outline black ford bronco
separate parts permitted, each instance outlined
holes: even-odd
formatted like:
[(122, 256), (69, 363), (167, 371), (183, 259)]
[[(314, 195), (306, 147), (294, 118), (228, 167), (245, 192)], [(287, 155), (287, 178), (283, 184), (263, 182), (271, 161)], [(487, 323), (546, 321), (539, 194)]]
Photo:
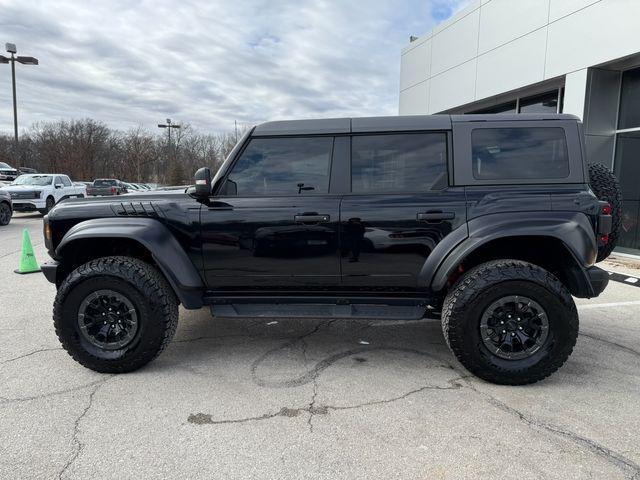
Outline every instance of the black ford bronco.
[(446, 343), (467, 370), (490, 382), (513, 385), (533, 383), (555, 372), (570, 356), (578, 335), (578, 314), (572, 297), (597, 297), (607, 285), (608, 273), (593, 264), (607, 257), (617, 242), (621, 203), (616, 179), (604, 166), (586, 164), (581, 121), (570, 115), (442, 115), (269, 122), (253, 128), (240, 140), (214, 177), (206, 167), (196, 172), (194, 186), (178, 191), (71, 200), (60, 203), (44, 218), (44, 239), (53, 261), (42, 266), (45, 276), (58, 287), (54, 308), (55, 330), (64, 348), (82, 365), (100, 372), (128, 372), (144, 366), (163, 350), (176, 331), (179, 303), (186, 309), (210, 308), (215, 317), (320, 317), (399, 319), (441, 318)]

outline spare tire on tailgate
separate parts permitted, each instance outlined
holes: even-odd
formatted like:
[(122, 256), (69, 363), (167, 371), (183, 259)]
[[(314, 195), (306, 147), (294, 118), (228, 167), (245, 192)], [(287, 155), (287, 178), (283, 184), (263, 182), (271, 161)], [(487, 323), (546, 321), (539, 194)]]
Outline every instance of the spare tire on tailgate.
[(612, 229), (607, 244), (599, 247), (596, 261), (599, 262), (607, 258), (611, 253), (617, 244), (619, 237), (621, 228), (622, 206), (622, 195), (618, 180), (609, 168), (601, 164), (589, 164), (589, 178), (590, 186), (596, 196), (602, 201), (606, 201), (611, 205), (612, 211)]

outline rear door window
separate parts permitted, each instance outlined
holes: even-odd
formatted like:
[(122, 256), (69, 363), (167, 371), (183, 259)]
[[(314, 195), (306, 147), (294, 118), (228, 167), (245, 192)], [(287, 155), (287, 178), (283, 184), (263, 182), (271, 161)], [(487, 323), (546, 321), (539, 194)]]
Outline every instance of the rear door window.
[(445, 133), (435, 132), (431, 133), (388, 134), (353, 136), (352, 141), (352, 193), (397, 193), (420, 192), (447, 187), (447, 141)]
[(480, 180), (554, 179), (565, 178), (569, 176), (569, 156), (564, 128), (544, 127), (524, 128), (481, 128), (472, 130), (472, 166), (474, 178)]

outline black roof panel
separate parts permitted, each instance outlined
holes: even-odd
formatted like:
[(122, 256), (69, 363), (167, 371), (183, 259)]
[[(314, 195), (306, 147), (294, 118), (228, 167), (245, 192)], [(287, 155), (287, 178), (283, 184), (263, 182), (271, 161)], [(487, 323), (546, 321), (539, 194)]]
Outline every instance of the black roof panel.
[(352, 133), (369, 132), (402, 131), (423, 130), (451, 130), (451, 120), (449, 115), (411, 115), (409, 116), (397, 116), (375, 117), (355, 118), (351, 119)]
[(509, 114), (477, 114), (455, 115), (451, 115), (451, 119), (452, 123), (461, 122), (498, 121), (527, 121), (550, 120), (575, 120), (580, 121), (580, 118), (574, 115), (568, 114), (554, 114), (532, 113), (521, 113), (519, 114), (511, 113)]
[(318, 134), (327, 134), (350, 133), (351, 121), (349, 118), (335, 118), (333, 119), (290, 120), (282, 121), (273, 121), (260, 124), (255, 127), (252, 136), (289, 135)]
[(441, 115), (419, 115), (397, 116), (350, 118), (342, 118), (272, 121), (257, 125), (253, 131), (252, 136), (328, 134), (338, 134), (378, 132), (437, 130), (450, 130), (453, 123), (459, 122), (520, 121), (553, 120), (579, 120), (577, 116), (565, 114), (489, 114), (449, 115), (443, 114)]

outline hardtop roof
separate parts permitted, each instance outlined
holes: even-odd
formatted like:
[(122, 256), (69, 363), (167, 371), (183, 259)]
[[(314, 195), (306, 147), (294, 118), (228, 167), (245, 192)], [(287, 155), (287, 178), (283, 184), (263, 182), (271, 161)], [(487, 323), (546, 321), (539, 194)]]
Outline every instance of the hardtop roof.
[(252, 136), (261, 136), (341, 134), (377, 132), (440, 130), (452, 130), (452, 123), (465, 122), (514, 121), (565, 120), (580, 121), (577, 116), (565, 114), (485, 114), (457, 115), (439, 114), (437, 115), (417, 115), (372, 117), (346, 118), (315, 119), (271, 121), (257, 125), (252, 132)]

